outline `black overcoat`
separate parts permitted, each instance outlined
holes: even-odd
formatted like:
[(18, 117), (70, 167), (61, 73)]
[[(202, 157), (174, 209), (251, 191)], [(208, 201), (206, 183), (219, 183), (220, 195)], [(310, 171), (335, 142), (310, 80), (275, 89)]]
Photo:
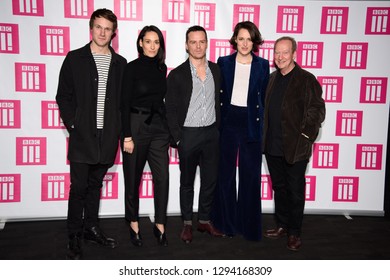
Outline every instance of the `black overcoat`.
[(96, 119), (98, 87), (98, 74), (93, 56), (91, 52), (89, 43), (83, 47), (69, 52), (64, 61), (60, 71), (56, 100), (59, 107), (61, 117), (69, 133), (68, 161), (92, 164), (113, 164), (117, 152), (121, 128), (120, 105), (120, 96), (123, 72), (127, 63), (126, 59), (119, 55), (110, 47), (112, 57), (108, 77), (104, 113), (104, 127), (100, 145), (98, 141)]

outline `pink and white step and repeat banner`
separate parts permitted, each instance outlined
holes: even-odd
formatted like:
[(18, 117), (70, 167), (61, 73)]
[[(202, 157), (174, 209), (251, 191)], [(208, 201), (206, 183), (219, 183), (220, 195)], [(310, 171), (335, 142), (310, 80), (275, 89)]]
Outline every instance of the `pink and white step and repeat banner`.
[[(215, 0), (1, 0), (0, 7), (0, 220), (57, 219), (66, 217), (70, 177), (66, 156), (68, 135), (60, 118), (55, 99), (59, 70), (67, 51), (83, 46), (90, 40), (88, 23), (90, 15), (97, 8), (109, 8), (117, 14), (119, 23), (118, 35), (112, 42), (113, 47), (129, 61), (137, 57), (135, 40), (140, 29), (145, 25), (154, 24), (162, 30), (166, 40), (168, 69), (174, 68), (187, 58), (185, 51), (185, 33), (188, 27), (195, 24), (201, 25), (207, 30), (209, 38), (208, 58), (213, 61), (232, 52), (228, 41), (237, 22), (249, 20), (258, 25), (265, 41), (258, 55), (269, 60), (273, 70), (273, 45), (277, 38), (286, 35), (295, 37), (298, 43), (297, 62), (315, 75), (323, 88), (323, 97), (326, 101), (327, 115), (306, 173), (306, 213), (383, 215), (385, 166), (389, 108), (389, 85), (390, 1), (324, 1), (258, 0), (235, 1)], [(118, 150), (117, 160), (105, 178), (102, 193), (101, 215), (105, 217), (124, 215), (122, 160)], [(179, 158), (175, 149), (170, 149), (170, 192), (168, 210), (170, 215), (179, 215)], [(140, 187), (140, 214), (153, 216), (153, 188), (152, 175), (147, 165)], [(262, 187), (261, 197), (265, 214), (273, 211), (273, 194), (266, 164), (264, 159), (261, 183)], [(199, 189), (199, 177), (196, 181), (196, 197)], [(197, 197), (193, 207), (197, 209)]]

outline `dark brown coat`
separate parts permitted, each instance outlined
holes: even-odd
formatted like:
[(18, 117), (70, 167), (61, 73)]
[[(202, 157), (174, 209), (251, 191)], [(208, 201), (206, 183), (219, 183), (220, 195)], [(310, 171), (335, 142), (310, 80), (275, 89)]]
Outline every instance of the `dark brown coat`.
[[(282, 117), (283, 149), (286, 161), (291, 164), (302, 160), (309, 159), (312, 153), (312, 146), (318, 135), (321, 124), (325, 118), (325, 103), (322, 97), (322, 90), (321, 86), (314, 75), (303, 69), (297, 63), (293, 72), (282, 102)], [(271, 74), (266, 93), (265, 106), (264, 136), (263, 147), (265, 147), (265, 143), (268, 126), (269, 105), (271, 96), (273, 92), (275, 79), (277, 73), (276, 71)], [(306, 135), (310, 138), (308, 139), (303, 135)]]

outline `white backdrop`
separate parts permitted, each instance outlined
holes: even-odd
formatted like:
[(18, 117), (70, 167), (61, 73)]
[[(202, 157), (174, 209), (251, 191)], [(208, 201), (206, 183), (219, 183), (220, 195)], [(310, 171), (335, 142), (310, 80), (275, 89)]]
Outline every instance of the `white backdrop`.
[[(208, 58), (213, 61), (231, 51), (228, 41), (237, 22), (249, 19), (258, 25), (266, 42), (258, 54), (273, 63), (273, 42), (279, 37), (286, 35), (295, 37), (298, 42), (297, 62), (304, 68), (316, 75), (324, 90), (327, 115), (307, 170), (306, 213), (383, 215), (385, 164), (389, 107), (388, 92), (388, 78), (390, 74), (388, 48), (390, 41), (389, 1), (329, 1), (257, 0), (237, 1), (153, 0), (3, 0), (0, 4), (0, 176), (0, 220), (56, 219), (66, 217), (69, 182), (69, 166), (66, 161), (67, 139), (68, 135), (59, 118), (55, 99), (59, 70), (66, 54), (70, 50), (81, 47), (89, 41), (89, 16), (95, 9), (105, 7), (114, 11), (118, 17), (118, 35), (113, 42), (113, 47), (130, 62), (137, 57), (135, 40), (140, 29), (145, 25), (154, 24), (162, 30), (166, 40), (168, 69), (174, 68), (187, 58), (184, 46), (186, 29), (195, 23), (203, 26), (208, 30), (209, 43)], [(101, 216), (124, 216), (123, 192), (123, 178), (120, 152), (115, 163), (106, 176), (102, 195)], [(171, 150), (169, 215), (179, 214), (179, 170), (176, 150)], [(153, 216), (153, 188), (150, 171), (147, 165), (141, 187), (140, 214)], [(263, 160), (262, 197), (263, 212), (273, 212), (271, 185), (265, 160)], [(200, 180), (196, 178), (196, 198)], [(193, 205), (197, 210), (197, 197)]]

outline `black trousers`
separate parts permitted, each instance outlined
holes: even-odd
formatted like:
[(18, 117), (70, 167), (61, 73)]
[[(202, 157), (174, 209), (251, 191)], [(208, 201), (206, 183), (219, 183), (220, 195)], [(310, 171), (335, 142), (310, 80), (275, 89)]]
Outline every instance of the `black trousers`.
[(180, 178), (180, 205), (182, 217), (184, 221), (192, 221), (193, 215), (194, 184), (197, 167), (199, 166), (200, 174), (200, 182), (198, 214), (198, 219), (206, 221), (210, 220), (210, 215), (218, 174), (219, 148), (219, 132), (216, 125), (212, 125), (207, 127), (183, 127), (178, 150), (180, 162), (179, 164), (181, 173)]
[(123, 170), (125, 186), (125, 218), (129, 221), (138, 221), (139, 217), (139, 189), (143, 172), (147, 161), (150, 167), (152, 173), (154, 189), (154, 194), (155, 222), (161, 224), (166, 224), (166, 213), (168, 200), (169, 184), (169, 157), (168, 153), (169, 143), (169, 134), (168, 127), (165, 120), (159, 115), (155, 114), (151, 120), (150, 124), (144, 122), (151, 116), (140, 114), (132, 113), (131, 118), (131, 124), (132, 136), (135, 146), (133, 153), (131, 154), (123, 152)]
[(300, 236), (301, 232), (303, 217), (305, 202), (305, 174), (308, 160), (299, 161), (293, 164), (288, 164), (284, 158), (285, 157), (273, 156), (266, 154), (267, 163), (271, 178), (273, 191), (274, 191), (275, 215), (277, 226), (287, 229), (289, 235), (293, 235)]
[(88, 228), (98, 225), (98, 216), (100, 201), (101, 190), (104, 177), (108, 169), (112, 165), (98, 164), (93, 165), (84, 163), (72, 162), (71, 160), (70, 165), (70, 169), (71, 183), (68, 203), (67, 226), (69, 235), (81, 233), (83, 229), (83, 227)]

